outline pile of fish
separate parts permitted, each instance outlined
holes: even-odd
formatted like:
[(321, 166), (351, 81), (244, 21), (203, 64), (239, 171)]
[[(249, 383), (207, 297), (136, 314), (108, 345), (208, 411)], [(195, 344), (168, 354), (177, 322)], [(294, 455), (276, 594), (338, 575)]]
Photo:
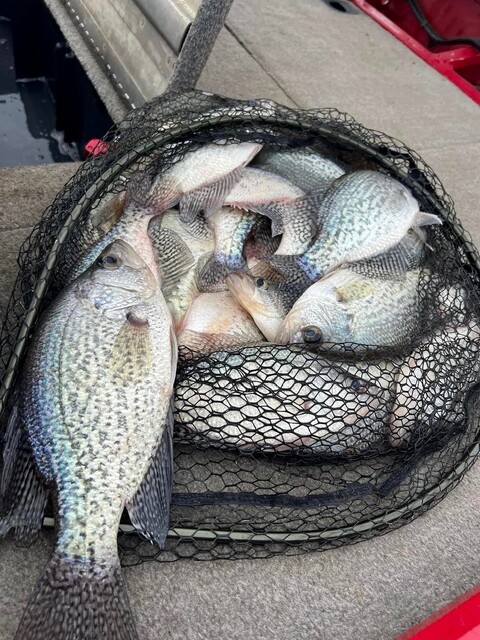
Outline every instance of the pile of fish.
[[(363, 359), (369, 346), (399, 348), (413, 341), (420, 324), (419, 278), (436, 278), (423, 267), (428, 226), (442, 224), (436, 215), (421, 212), (413, 194), (394, 178), (372, 170), (352, 170), (310, 149), (273, 149), (254, 142), (213, 143), (191, 151), (159, 176), (139, 172), (127, 181), (124, 191), (102, 199), (85, 223), (84, 255), (65, 277), (64, 289), (39, 321), (28, 353), (6, 434), (2, 488), (7, 514), (0, 522), (0, 534), (14, 529), (18, 538), (30, 541), (39, 530), (49, 491), (53, 495), (58, 533), (54, 555), (42, 575), (15, 637), (19, 639), (137, 639), (118, 562), (116, 537), (122, 510), (127, 507), (133, 526), (162, 547), (167, 536), (172, 482), (173, 424), (237, 449), (282, 452), (303, 448), (327, 455), (357, 455), (380, 443), (394, 448), (406, 444), (417, 429), (430, 425), (430, 420), (463, 414), (462, 394), (478, 375), (465, 351), (475, 358), (480, 346), (480, 328), (475, 321), (451, 322), (465, 316), (467, 292), (457, 286), (443, 287), (434, 303), (438, 327), (407, 355), (374, 361)], [(333, 358), (307, 350), (329, 344)], [(342, 361), (341, 349), (348, 344), (356, 358)], [(175, 390), (178, 354), (183, 364)], [(448, 348), (456, 354), (436, 357)]]

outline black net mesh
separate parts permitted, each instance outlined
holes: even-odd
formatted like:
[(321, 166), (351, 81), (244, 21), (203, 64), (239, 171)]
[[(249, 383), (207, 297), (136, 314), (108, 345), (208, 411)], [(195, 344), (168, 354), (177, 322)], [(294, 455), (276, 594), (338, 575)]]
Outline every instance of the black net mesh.
[(264, 557), (279, 553), (293, 554), (333, 547), (373, 536), (403, 524), (439, 501), (459, 480), (473, 462), (478, 450), (480, 310), (478, 254), (456, 218), (452, 203), (437, 177), (415, 152), (382, 133), (366, 129), (346, 115), (330, 108), (312, 111), (294, 110), (261, 100), (242, 102), (197, 92), (161, 97), (134, 111), (107, 136), (109, 152), (87, 160), (54, 201), (20, 251), (18, 275), (1, 335), (2, 409), (7, 410), (15, 379), (39, 312), (58, 294), (66, 275), (100, 233), (89, 221), (92, 213), (113, 194), (123, 191), (127, 180), (139, 170), (156, 175), (182, 158), (185, 153), (214, 140), (257, 141), (275, 148), (309, 147), (356, 169), (369, 168), (392, 175), (413, 191), (423, 211), (440, 215), (444, 224), (430, 229), (418, 290), (420, 315), (415, 325), (415, 339), (393, 352), (371, 345), (358, 360), (354, 346), (325, 345), (321, 348), (267, 345), (218, 352), (199, 358), (182, 358), (178, 369), (175, 399), (175, 466), (171, 530), (163, 551), (130, 532), (127, 521), (119, 538), (123, 564), (157, 560)]

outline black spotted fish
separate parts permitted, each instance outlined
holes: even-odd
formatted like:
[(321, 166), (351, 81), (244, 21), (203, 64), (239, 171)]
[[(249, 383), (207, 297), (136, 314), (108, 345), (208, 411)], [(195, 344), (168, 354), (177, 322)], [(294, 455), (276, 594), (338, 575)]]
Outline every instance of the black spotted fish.
[(343, 264), (361, 261), (387, 252), (400, 243), (411, 227), (424, 236), (423, 226), (442, 223), (436, 215), (421, 212), (418, 203), (409, 190), (396, 180), (379, 172), (364, 170), (349, 173), (337, 179), (328, 190), (321, 201), (319, 216), (319, 222), (321, 229), (314, 242), (302, 256), (273, 256), (270, 260), (273, 266), (290, 279), (297, 278), (308, 278), (311, 282), (316, 281)]
[[(63, 640), (67, 638), (91, 640), (133, 640), (138, 638), (131, 614), (117, 554), (117, 532), (123, 508), (127, 506), (133, 525), (152, 541), (163, 546), (168, 528), (172, 475), (172, 436), (171, 403), (176, 366), (176, 345), (170, 313), (159, 287), (159, 278), (134, 248), (120, 239), (105, 248), (93, 266), (61, 293), (44, 315), (36, 331), (26, 360), (19, 396), (17, 417), (26, 434), (37, 475), (37, 481), (15, 486), (17, 491), (12, 510), (3, 523), (3, 531), (18, 525), (38, 527), (38, 522), (27, 522), (40, 483), (51, 490), (54, 498), (57, 539), (53, 556), (42, 574), (17, 631), (16, 640)], [(14, 457), (14, 447), (8, 446), (9, 454)], [(9, 486), (9, 478), (4, 476), (3, 484)]]

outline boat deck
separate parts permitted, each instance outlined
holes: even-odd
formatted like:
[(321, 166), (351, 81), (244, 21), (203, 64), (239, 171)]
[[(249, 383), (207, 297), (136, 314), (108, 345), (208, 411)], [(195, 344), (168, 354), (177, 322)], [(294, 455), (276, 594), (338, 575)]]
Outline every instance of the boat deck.
[[(478, 552), (480, 545), (480, 466), (478, 462), (458, 487), (430, 512), (399, 530), (368, 542), (323, 553), (256, 561), (178, 562), (170, 564), (149, 563), (124, 571), (141, 640), (223, 640), (309, 640), (313, 638), (353, 640), (390, 640), (476, 584), (480, 576)], [(265, 97), (303, 108), (331, 106), (347, 112), (364, 124), (399, 138), (420, 153), (435, 170), (456, 202), (457, 214), (480, 246), (479, 194), (480, 190), (480, 108), (367, 16), (339, 13), (318, 0), (236, 0), (200, 81), (199, 88), (241, 98)], [(0, 239), (3, 249), (0, 258), (0, 304), (3, 310), (14, 275), (16, 249), (65, 180), (75, 171), (75, 164), (0, 169)], [(10, 640), (40, 571), (52, 549), (53, 533), (45, 530), (34, 547), (18, 550), (10, 540), (0, 542), (0, 640)], [(115, 119), (121, 116), (122, 108), (110, 85), (79, 42), (77, 51)], [(66, 34), (73, 28), (69, 17), (60, 13), (58, 0), (47, 0)]]

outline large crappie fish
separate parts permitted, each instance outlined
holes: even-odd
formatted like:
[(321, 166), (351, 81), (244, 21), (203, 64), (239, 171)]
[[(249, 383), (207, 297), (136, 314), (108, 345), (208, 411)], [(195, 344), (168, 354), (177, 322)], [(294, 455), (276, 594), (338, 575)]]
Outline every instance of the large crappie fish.
[(379, 172), (367, 170), (350, 172), (337, 179), (327, 191), (321, 203), (319, 214), (321, 229), (314, 242), (302, 256), (274, 256), (269, 260), (278, 270), (290, 279), (301, 278), (316, 281), (343, 264), (361, 261), (387, 252), (400, 243), (410, 229), (415, 229), (421, 236), (425, 235), (422, 227), (442, 222), (436, 215), (420, 212), (418, 203), (409, 190), (396, 180)]
[[(13, 483), (14, 497), (10, 496), (11, 510), (2, 524), (3, 532), (17, 526), (38, 528), (42, 510), (30, 508), (32, 500), (38, 500), (40, 482), (51, 490), (54, 498), (57, 540), (53, 556), (42, 574), (15, 636), (19, 640), (131, 640), (137, 638), (117, 555), (117, 532), (123, 508), (127, 506), (133, 525), (158, 545), (163, 545), (168, 529), (172, 476), (172, 440), (171, 399), (176, 368), (176, 345), (171, 316), (159, 286), (159, 278), (132, 247), (118, 239), (106, 248), (92, 267), (63, 291), (41, 319), (27, 356), (20, 388), (16, 417), (25, 430), (37, 473), (36, 482), (31, 480), (31, 465), (23, 464), (30, 483)], [(2, 480), (6, 493), (20, 471), (8, 459)], [(15, 456), (11, 425), (6, 451)]]
[(480, 369), (480, 326), (476, 319), (471, 319), (469, 323), (464, 325), (448, 324), (435, 330), (432, 335), (425, 337), (419, 345), (403, 361), (396, 376), (396, 396), (391, 411), (389, 441), (394, 448), (408, 443), (414, 433), (426, 434), (439, 425), (447, 425), (466, 420), (465, 405), (468, 390), (479, 381)]
[(419, 285), (420, 269), (405, 272), (404, 279), (394, 280), (371, 278), (361, 275), (350, 269), (346, 268), (338, 270), (312, 285), (295, 303), (278, 329), (275, 341), (281, 344), (294, 343), (354, 343), (358, 345), (392, 346), (400, 346), (412, 339), (413, 333), (418, 326), (420, 309), (419, 296)]

